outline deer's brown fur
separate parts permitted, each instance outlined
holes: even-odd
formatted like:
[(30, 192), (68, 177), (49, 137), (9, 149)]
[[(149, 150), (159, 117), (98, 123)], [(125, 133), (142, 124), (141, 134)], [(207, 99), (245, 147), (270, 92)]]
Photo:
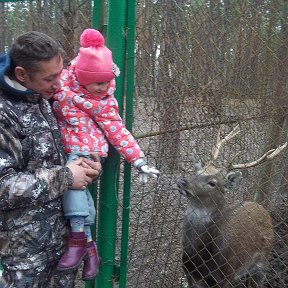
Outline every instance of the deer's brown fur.
[(242, 177), (240, 172), (234, 172), (218, 171), (214, 169), (213, 173), (209, 173), (202, 171), (195, 176), (188, 179), (179, 179), (177, 183), (181, 193), (187, 196), (189, 203), (184, 220), (182, 246), (183, 244), (183, 267), (187, 277), (189, 287), (201, 288), (208, 287), (233, 287), (233, 282), (238, 279), (248, 275), (260, 288), (265, 277), (265, 270), (268, 264), (267, 259), (272, 248), (274, 235), (271, 218), (267, 210), (259, 204), (252, 202), (235, 203), (231, 205), (226, 204), (225, 193), (239, 184)]

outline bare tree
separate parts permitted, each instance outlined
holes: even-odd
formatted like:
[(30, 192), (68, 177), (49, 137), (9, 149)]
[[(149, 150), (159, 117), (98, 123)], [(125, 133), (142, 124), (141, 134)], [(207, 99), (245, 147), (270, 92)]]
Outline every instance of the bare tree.
[[(187, 53), (188, 49), (181, 42), (179, 36), (185, 34), (185, 28), (183, 26), (185, 15), (185, 0), (177, 1), (169, 0), (171, 1), (166, 1), (165, 9), (162, 9), (161, 22), (162, 41), (160, 45), (159, 68), (159, 74), (158, 78), (164, 85), (161, 87), (157, 87), (156, 94), (159, 100), (159, 106), (162, 113), (160, 120), (160, 131), (167, 131), (174, 129), (175, 132), (171, 133), (165, 133), (160, 136), (159, 161), (161, 167), (171, 170), (175, 169), (178, 165), (177, 160), (177, 156), (179, 153), (180, 136), (179, 131), (177, 131), (181, 124), (181, 108), (183, 107), (182, 102), (185, 91), (185, 79), (185, 71), (183, 67), (186, 61), (189, 61), (189, 53)], [(181, 56), (179, 55), (179, 51), (181, 51)], [(169, 19), (173, 19), (173, 21), (169, 21)]]
[(6, 25), (5, 24), (5, 4), (6, 3), (2, 2), (0, 4), (0, 36), (1, 34), (0, 41), (0, 52), (4, 52), (5, 48), (5, 37), (6, 35), (5, 30)]
[[(77, 34), (76, 32), (79, 25), (79, 12), (83, 13), (82, 9), (84, 6), (84, 15), (88, 15), (85, 13), (91, 13), (91, 0), (86, 0), (80, 1), (76, 0), (68, 1), (60, 1), (58, 3), (58, 7), (62, 12), (63, 18), (57, 20), (59, 25), (62, 30), (62, 37), (60, 41), (66, 53), (66, 63), (76, 56), (76, 52), (79, 46), (79, 31)], [(90, 9), (86, 8), (90, 5)], [(91, 19), (91, 14), (89, 18)]]
[[(288, 53), (287, 49), (288, 45), (288, 28), (287, 24), (288, 12), (288, 1), (284, 1), (283, 6), (282, 14), (280, 18), (281, 29), (278, 37), (281, 39), (277, 55), (277, 63), (275, 69), (275, 77), (273, 85), (273, 97), (275, 105), (272, 106), (275, 114), (273, 112), (273, 120), (271, 123), (268, 136), (270, 141), (268, 145), (271, 146), (279, 144), (279, 142), (287, 139), (288, 119), (287, 115), (288, 101), (287, 85), (288, 81), (288, 69), (287, 65), (288, 61)], [(279, 171), (279, 166), (275, 167), (271, 162), (268, 165), (264, 166), (261, 172), (261, 177), (260, 181), (259, 194), (259, 199), (267, 199), (267, 196), (272, 189), (273, 184), (272, 180), (274, 175), (280, 172), (283, 176), (281, 180), (282, 181), (281, 190), (286, 192), (288, 172), (286, 168)], [(287, 159), (284, 159), (285, 163), (280, 167), (287, 167)]]

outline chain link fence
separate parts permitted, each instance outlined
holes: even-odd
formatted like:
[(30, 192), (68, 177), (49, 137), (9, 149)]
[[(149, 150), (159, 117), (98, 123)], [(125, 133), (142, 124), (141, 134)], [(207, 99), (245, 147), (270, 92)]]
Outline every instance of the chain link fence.
[[(145, 185), (139, 184), (137, 174), (133, 169), (130, 211), (130, 229), (128, 259), (128, 270), (126, 287), (149, 288), (188, 287), (182, 268), (182, 223), (188, 202), (176, 188), (176, 180), (193, 174), (191, 154), (194, 148), (204, 163), (211, 159), (211, 150), (216, 141), (218, 131), (221, 125), (223, 136), (239, 123), (241, 132), (224, 146), (219, 157), (220, 163), (245, 163), (257, 159), (267, 151), (287, 141), (288, 124), (287, 120), (288, 31), (287, 26), (288, 2), (284, 0), (243, 1), (229, 0), (222, 1), (162, 0), (138, 0), (136, 25), (134, 119), (133, 132), (145, 152), (149, 164), (158, 168), (161, 172), (158, 181), (151, 180)], [(43, 31), (60, 41), (66, 53), (66, 60), (73, 58), (77, 53), (79, 36), (82, 30), (91, 25), (91, 1), (71, 1), (41, 0), (10, 3), (0, 3), (0, 51), (6, 50), (17, 35), (32, 29)], [(238, 191), (227, 194), (227, 202), (256, 199), (268, 209), (272, 217), (275, 234), (275, 239), (264, 287), (288, 287), (287, 178), (287, 147), (281, 154), (272, 160), (243, 171), (244, 178)], [(119, 201), (119, 231), (121, 230), (122, 214), (121, 184), (120, 186)], [(116, 249), (119, 256), (121, 235), (120, 231)]]
[[(217, 132), (220, 126), (224, 126), (224, 135), (239, 123), (241, 132), (223, 147), (220, 157), (223, 162), (243, 163), (257, 159), (272, 147), (276, 147), (287, 140), (287, 73), (288, 65), (287, 1), (145, 1), (138, 1), (137, 9), (136, 38), (136, 76), (134, 122), (134, 130), (150, 161), (162, 171), (159, 180), (144, 187), (137, 186), (137, 182), (133, 182), (131, 205), (130, 247), (129, 251), (130, 261), (128, 287), (188, 287), (181, 268), (182, 263), (181, 246), (182, 221), (188, 202), (186, 198), (181, 196), (175, 187), (176, 180), (192, 173), (192, 150), (196, 149), (199, 156), (205, 163), (210, 159), (212, 146), (216, 143)], [(271, 213), (275, 230), (275, 242), (265, 287), (284, 287), (288, 285), (287, 270), (287, 151), (285, 151), (272, 161), (244, 170), (244, 180), (239, 189), (227, 197), (227, 201), (259, 199)]]

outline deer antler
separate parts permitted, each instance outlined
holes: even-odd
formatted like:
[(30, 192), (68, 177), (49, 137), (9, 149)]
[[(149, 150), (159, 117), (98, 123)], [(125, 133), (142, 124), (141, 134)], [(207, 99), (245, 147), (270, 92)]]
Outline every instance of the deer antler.
[(221, 126), (220, 129), (219, 128), (217, 138), (217, 142), (215, 145), (212, 149), (212, 160), (216, 160), (218, 157), (220, 150), (220, 149), (224, 144), (235, 136), (240, 132), (240, 128), (239, 124), (235, 126), (232, 131), (221, 140), (220, 136), (221, 130)]
[(246, 163), (238, 164), (232, 164), (231, 167), (233, 169), (240, 169), (253, 167), (268, 160), (270, 160), (276, 156), (287, 146), (287, 142), (283, 143), (285, 144), (279, 146), (275, 149), (272, 149), (267, 152), (258, 159), (254, 161)]

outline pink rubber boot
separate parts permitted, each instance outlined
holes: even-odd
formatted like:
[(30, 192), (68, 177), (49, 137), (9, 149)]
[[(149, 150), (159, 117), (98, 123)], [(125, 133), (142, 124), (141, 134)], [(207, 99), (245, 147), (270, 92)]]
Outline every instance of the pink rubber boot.
[(68, 238), (67, 248), (65, 252), (62, 256), (57, 266), (57, 270), (67, 270), (76, 268), (80, 265), (82, 260), (83, 260), (87, 253), (86, 245), (87, 241), (86, 237), (84, 232), (71, 232), (69, 239)]
[(85, 281), (94, 279), (98, 274), (99, 273), (100, 259), (97, 249), (96, 245), (93, 241), (89, 241), (91, 242), (88, 242), (86, 247), (87, 249), (87, 255), (84, 260), (84, 265), (82, 275), (82, 279), (85, 280)]

